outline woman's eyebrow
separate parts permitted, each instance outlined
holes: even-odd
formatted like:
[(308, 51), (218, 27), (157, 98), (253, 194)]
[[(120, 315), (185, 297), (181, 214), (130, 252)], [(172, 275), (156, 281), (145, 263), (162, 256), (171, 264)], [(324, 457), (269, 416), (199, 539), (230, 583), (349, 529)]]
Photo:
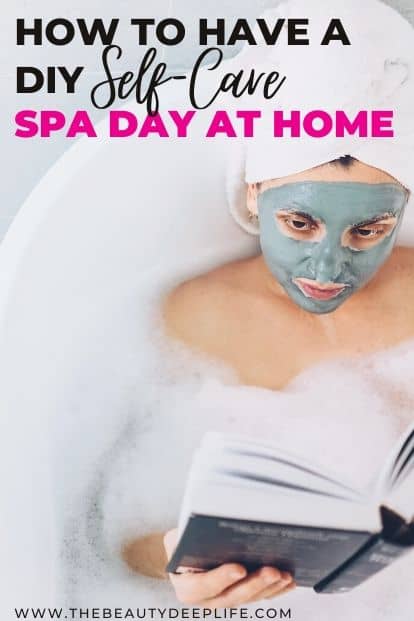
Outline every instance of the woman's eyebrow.
[(397, 216), (393, 213), (388, 213), (390, 212), (383, 214), (357, 223), (353, 225), (352, 224), (352, 228), (367, 226), (373, 224), (394, 218)]
[(292, 207), (292, 208), (283, 209), (279, 210), (282, 212), (291, 214), (303, 217), (303, 218), (308, 220), (315, 224), (317, 224), (319, 221), (310, 215), (310, 214)]

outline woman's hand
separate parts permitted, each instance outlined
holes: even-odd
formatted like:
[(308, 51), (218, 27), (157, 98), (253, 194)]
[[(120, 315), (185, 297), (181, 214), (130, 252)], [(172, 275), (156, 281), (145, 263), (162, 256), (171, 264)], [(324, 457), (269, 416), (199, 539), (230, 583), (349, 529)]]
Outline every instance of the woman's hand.
[[(269, 599), (293, 589), (295, 585), (292, 575), (272, 567), (264, 567), (250, 574), (246, 570), (242, 565), (233, 563), (222, 565), (212, 570), (200, 573), (170, 574), (170, 579), (174, 587), (178, 599), (181, 603), (196, 605), (208, 608), (221, 608), (234, 607), (264, 599)], [(177, 528), (166, 533), (164, 543), (168, 558), (170, 559), (177, 543)]]

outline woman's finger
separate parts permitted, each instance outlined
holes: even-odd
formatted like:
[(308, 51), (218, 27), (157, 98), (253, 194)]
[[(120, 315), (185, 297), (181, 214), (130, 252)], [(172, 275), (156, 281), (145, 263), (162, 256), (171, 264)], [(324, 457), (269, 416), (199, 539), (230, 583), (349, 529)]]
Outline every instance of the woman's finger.
[(247, 576), (247, 571), (242, 565), (234, 564), (226, 564), (212, 570), (201, 573), (170, 574), (170, 578), (176, 592), (178, 598), (182, 603), (191, 604), (197, 604), (218, 596), (224, 591)]
[(285, 594), (291, 591), (296, 588), (297, 584), (293, 581), (290, 583), (281, 590), (280, 591), (278, 590), (265, 596), (264, 600), (265, 599), (271, 599), (277, 596), (280, 596)]
[(281, 572), (275, 568), (271, 567), (264, 567), (248, 576), (238, 584), (232, 586), (212, 600), (203, 602), (203, 605), (209, 608), (221, 608), (234, 607), (244, 603), (247, 603), (265, 589), (271, 586), (275, 586), (281, 579)]
[(259, 601), (265, 599), (269, 599), (283, 594), (292, 589), (296, 586), (293, 577), (289, 573), (285, 572), (281, 572), (281, 580), (267, 587), (262, 591), (256, 594), (256, 596), (250, 602)]

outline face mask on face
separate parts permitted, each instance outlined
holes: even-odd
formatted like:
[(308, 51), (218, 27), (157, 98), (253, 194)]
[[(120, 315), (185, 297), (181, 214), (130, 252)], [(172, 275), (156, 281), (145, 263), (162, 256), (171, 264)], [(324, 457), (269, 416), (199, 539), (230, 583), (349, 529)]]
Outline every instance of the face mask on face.
[(264, 259), (269, 269), (294, 302), (310, 313), (331, 313), (356, 291), (366, 284), (383, 264), (392, 251), (407, 199), (407, 192), (395, 183), (374, 184), (343, 182), (309, 182), (285, 184), (284, 186), (267, 189), (258, 197), (260, 241)]

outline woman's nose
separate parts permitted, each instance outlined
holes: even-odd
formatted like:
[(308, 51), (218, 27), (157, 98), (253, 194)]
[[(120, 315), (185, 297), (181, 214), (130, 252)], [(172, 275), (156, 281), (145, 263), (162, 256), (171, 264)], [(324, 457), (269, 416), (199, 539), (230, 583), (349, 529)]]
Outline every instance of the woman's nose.
[(346, 262), (346, 258), (344, 255), (344, 249), (338, 244), (322, 242), (316, 245), (312, 254), (312, 269), (315, 281), (322, 283), (335, 282), (338, 278), (343, 270), (344, 263)]

